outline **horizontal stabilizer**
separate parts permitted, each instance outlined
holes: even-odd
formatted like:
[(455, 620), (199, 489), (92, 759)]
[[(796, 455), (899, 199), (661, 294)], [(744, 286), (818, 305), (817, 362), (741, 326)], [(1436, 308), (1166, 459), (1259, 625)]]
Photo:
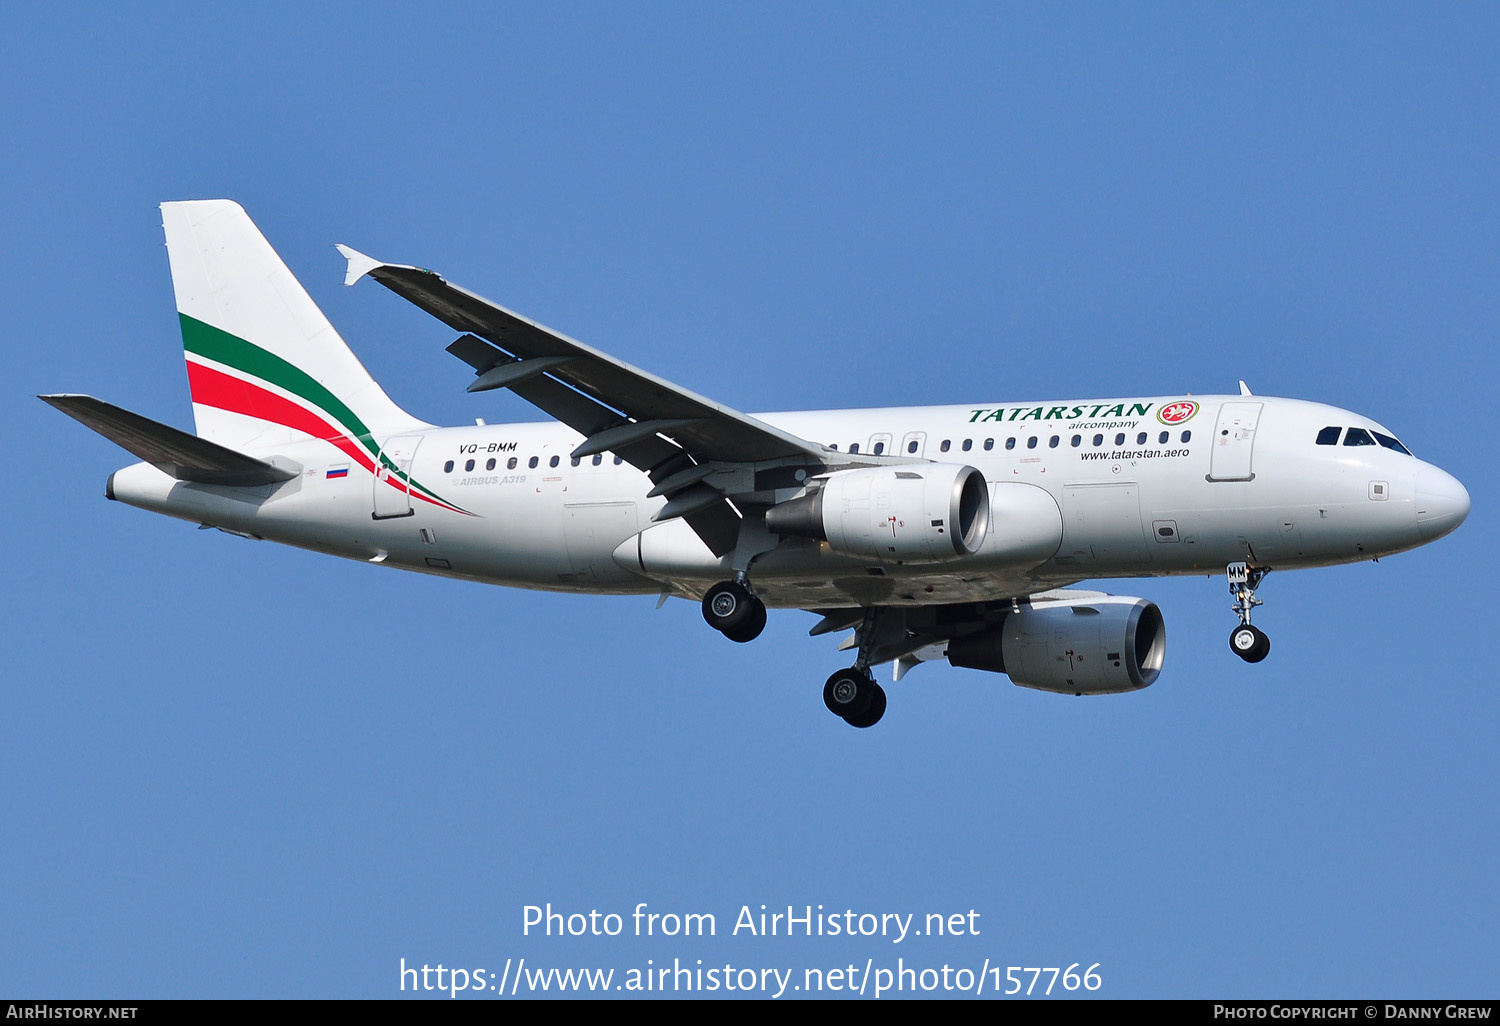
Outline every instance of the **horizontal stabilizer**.
[(300, 469), (273, 465), (86, 395), (58, 394), (37, 397), (178, 480), (225, 486), (257, 486), (284, 481), (299, 475)]

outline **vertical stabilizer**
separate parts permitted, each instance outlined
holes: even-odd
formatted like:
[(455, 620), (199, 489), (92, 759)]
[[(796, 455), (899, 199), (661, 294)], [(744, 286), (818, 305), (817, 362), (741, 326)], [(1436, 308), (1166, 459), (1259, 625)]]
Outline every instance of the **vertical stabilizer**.
[(429, 426), (399, 409), (375, 382), (243, 210), (231, 200), (164, 202), (161, 209), (184, 345), (198, 435), (242, 452), (267, 452), (310, 437), (327, 438), (341, 448), (358, 448), (375, 453), (380, 438)]

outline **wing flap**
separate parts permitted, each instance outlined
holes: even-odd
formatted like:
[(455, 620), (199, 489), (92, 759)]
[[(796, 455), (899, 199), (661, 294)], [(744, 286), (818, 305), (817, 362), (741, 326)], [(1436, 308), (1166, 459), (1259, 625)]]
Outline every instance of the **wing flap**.
[(37, 397), (178, 480), (225, 486), (255, 486), (281, 482), (297, 476), (301, 470), (271, 464), (86, 395), (56, 394)]

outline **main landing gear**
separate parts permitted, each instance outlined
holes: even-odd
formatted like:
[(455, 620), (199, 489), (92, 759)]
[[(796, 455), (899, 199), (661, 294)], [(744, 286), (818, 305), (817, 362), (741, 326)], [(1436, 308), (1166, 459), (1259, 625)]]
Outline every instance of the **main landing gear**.
[(1269, 570), (1249, 566), (1243, 562), (1236, 562), (1226, 566), (1230, 593), (1234, 601), (1232, 608), (1242, 623), (1231, 632), (1229, 640), (1230, 650), (1247, 662), (1256, 663), (1264, 659), (1270, 651), (1270, 641), (1266, 634), (1251, 624), (1251, 609), (1264, 603), (1254, 593)]
[[(822, 696), (828, 709), (854, 727), (867, 728), (879, 722), (887, 709), (887, 697), (883, 688), (874, 681), (869, 669), (870, 655), (877, 644), (895, 632), (905, 637), (904, 622), (891, 619), (890, 611), (868, 610), (857, 632), (859, 653), (853, 667), (837, 671), (825, 683)], [(767, 614), (764, 603), (750, 591), (747, 575), (740, 573), (732, 580), (719, 582), (708, 589), (702, 602), (703, 615), (707, 623), (733, 641), (743, 643), (757, 638), (766, 626)]]
[(823, 691), (824, 702), (828, 709), (854, 727), (867, 728), (878, 722), (884, 715), (887, 705), (887, 697), (882, 687), (872, 679), (867, 668), (855, 667), (836, 671), (826, 682)]
[(743, 643), (751, 641), (760, 635), (767, 623), (767, 613), (764, 603), (750, 592), (747, 580), (741, 575), (734, 580), (717, 583), (707, 591), (702, 604), (703, 615), (708, 624), (733, 641)]
[(883, 688), (874, 681), (869, 669), (873, 652), (887, 653), (894, 639), (904, 639), (907, 634), (904, 620), (898, 610), (866, 609), (855, 635), (858, 646), (858, 653), (853, 667), (837, 671), (824, 683), (823, 696), (826, 707), (854, 727), (869, 728), (881, 720), (887, 708), (887, 697)]

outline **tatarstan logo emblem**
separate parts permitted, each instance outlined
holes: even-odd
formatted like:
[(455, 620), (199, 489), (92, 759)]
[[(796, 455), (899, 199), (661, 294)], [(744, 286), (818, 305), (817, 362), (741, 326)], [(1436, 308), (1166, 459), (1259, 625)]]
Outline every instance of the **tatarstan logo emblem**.
[(1182, 423), (1190, 419), (1198, 412), (1199, 406), (1195, 401), (1184, 400), (1171, 403), (1163, 407), (1158, 413), (1158, 418), (1161, 423), (1169, 425), (1174, 425)]

